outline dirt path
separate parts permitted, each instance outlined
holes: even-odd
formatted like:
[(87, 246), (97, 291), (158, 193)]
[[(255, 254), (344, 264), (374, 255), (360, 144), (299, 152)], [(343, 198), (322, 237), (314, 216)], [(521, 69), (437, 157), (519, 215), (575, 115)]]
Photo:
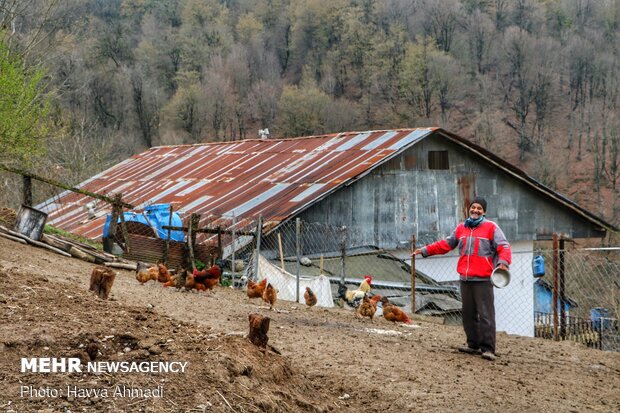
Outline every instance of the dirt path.
[[(561, 343), (499, 334), (497, 343), (501, 358), (494, 362), (458, 353), (454, 348), (463, 342), (461, 328), (420, 322), (411, 327), (393, 325), (383, 320), (359, 320), (350, 310), (308, 308), (289, 302), (277, 302), (278, 312), (270, 311), (258, 301), (249, 302), (243, 291), (218, 286), (213, 296), (164, 289), (158, 284), (139, 285), (131, 272), (119, 271), (109, 301), (102, 301), (86, 290), (93, 265), (0, 238), (0, 381), (0, 411), (115, 411), (320, 412), (324, 411), (405, 412), (541, 412), (620, 412), (620, 354), (591, 350), (573, 343)], [(21, 357), (88, 357), (85, 347), (92, 343), (99, 348), (98, 361), (169, 361), (189, 363), (185, 373), (20, 373)], [(255, 312), (271, 317), (270, 343), (283, 354), (262, 353), (242, 336), (248, 329), (248, 314)], [(112, 394), (120, 385), (141, 390), (163, 388), (163, 397), (128, 397)], [(69, 394), (67, 388), (109, 390), (107, 398)], [(29, 389), (60, 389), (58, 397), (35, 397)]]

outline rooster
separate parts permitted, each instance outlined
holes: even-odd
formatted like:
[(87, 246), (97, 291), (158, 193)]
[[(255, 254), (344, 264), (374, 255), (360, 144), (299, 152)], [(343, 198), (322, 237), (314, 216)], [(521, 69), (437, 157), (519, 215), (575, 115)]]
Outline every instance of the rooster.
[(270, 305), (270, 309), (274, 309), (273, 308), (277, 300), (277, 290), (269, 283), (268, 283), (263, 293), (262, 298), (264, 301)]
[(317, 302), (317, 298), (313, 291), (309, 288), (311, 287), (306, 287), (306, 290), (304, 294), (304, 299), (307, 306), (310, 307), (314, 306)]
[(370, 291), (371, 287), (372, 277), (369, 275), (365, 275), (363, 280), (357, 290), (347, 290), (346, 286), (342, 282), (339, 286), (338, 293), (339, 297), (345, 301), (349, 306), (356, 308), (360, 305), (364, 296)]
[(222, 273), (221, 266), (221, 261), (218, 260), (215, 264), (207, 269), (200, 271), (194, 269), (193, 276), (197, 284), (201, 284), (204, 285), (206, 290), (212, 291), (215, 286), (219, 284)]
[(372, 322), (374, 315), (376, 311), (376, 300), (374, 304), (373, 305), (373, 301), (372, 301), (367, 297), (369, 296), (364, 296), (362, 302), (359, 307), (358, 306), (357, 313), (362, 317), (369, 317), (371, 321)]
[(247, 295), (249, 299), (256, 298), (262, 298), (262, 296), (267, 284), (267, 280), (266, 278), (257, 283), (251, 280), (248, 281), (247, 288)]
[(411, 324), (412, 322), (405, 312), (393, 304), (388, 301), (387, 297), (383, 297), (381, 300), (384, 318), (388, 321), (397, 322), (402, 322), (406, 324)]

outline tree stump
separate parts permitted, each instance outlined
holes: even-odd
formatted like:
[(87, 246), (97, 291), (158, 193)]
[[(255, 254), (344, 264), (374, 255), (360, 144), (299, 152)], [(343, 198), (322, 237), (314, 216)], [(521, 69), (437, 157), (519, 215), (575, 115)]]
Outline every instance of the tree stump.
[(112, 269), (102, 266), (96, 266), (92, 271), (90, 281), (90, 286), (89, 290), (94, 292), (102, 299), (107, 299), (111, 290), (116, 274)]
[(267, 334), (269, 329), (270, 319), (269, 317), (265, 317), (255, 313), (249, 315), (249, 334), (248, 338), (253, 344), (259, 347), (266, 348), (268, 342), (268, 338)]

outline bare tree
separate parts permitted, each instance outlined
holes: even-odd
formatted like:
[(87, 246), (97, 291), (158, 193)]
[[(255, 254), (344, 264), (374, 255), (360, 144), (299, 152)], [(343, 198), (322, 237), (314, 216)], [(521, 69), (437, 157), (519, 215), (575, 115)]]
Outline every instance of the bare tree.
[(440, 50), (445, 52), (449, 52), (451, 48), (455, 31), (462, 16), (462, 8), (461, 3), (457, 0), (447, 0), (439, 2), (430, 0), (427, 4), (427, 14), (428, 18), (426, 32), (435, 39)]

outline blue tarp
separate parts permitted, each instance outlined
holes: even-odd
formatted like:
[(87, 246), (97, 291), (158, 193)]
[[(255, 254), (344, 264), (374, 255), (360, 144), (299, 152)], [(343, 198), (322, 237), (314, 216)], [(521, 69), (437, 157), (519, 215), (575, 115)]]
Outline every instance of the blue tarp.
[[(171, 222), (171, 226), (182, 227), (182, 221), (178, 213), (172, 212), (172, 221), (170, 221), (170, 204), (156, 204), (145, 207), (144, 213), (128, 212), (123, 213), (125, 222), (139, 222), (152, 228), (160, 239), (168, 239), (168, 231), (163, 229), (163, 226), (168, 226)], [(185, 237), (183, 231), (170, 231), (170, 239), (173, 240), (183, 242)], [(111, 214), (108, 213), (104, 227), (103, 236), (105, 239), (108, 235), (109, 226), (111, 221)], [(121, 223), (120, 216), (117, 223)]]

